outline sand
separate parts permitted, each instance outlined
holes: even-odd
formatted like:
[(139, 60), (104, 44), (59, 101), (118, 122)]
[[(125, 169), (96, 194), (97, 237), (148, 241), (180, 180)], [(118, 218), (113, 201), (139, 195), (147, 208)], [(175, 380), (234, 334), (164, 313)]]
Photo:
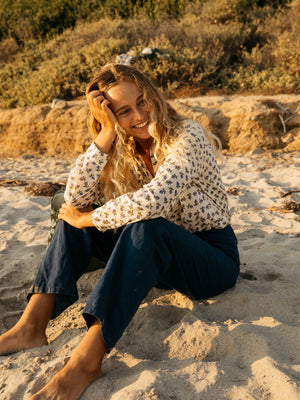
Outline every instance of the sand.
[[(300, 400), (300, 267), (300, 214), (296, 211), (300, 201), (300, 152), (260, 151), (243, 155), (226, 153), (220, 167), (228, 192), (232, 223), (238, 238), (241, 257), (241, 274), (234, 288), (219, 296), (205, 301), (194, 301), (176, 292), (153, 289), (143, 303), (115, 348), (105, 359), (103, 366), (103, 377), (92, 384), (82, 396), (83, 400), (109, 399), (114, 400), (214, 400), (218, 399), (243, 400)], [(50, 197), (38, 196), (25, 191), (26, 186), (12, 186), (13, 182), (65, 182), (74, 159), (59, 159), (43, 157), (1, 158), (0, 175), (7, 182), (0, 184), (0, 333), (4, 332), (16, 322), (26, 304), (26, 295), (46, 248), (50, 222)], [(81, 311), (90, 292), (101, 274), (100, 270), (83, 275), (79, 283), (80, 300), (50, 324), (48, 331), (49, 344), (40, 348), (24, 351), (0, 358), (0, 400), (25, 400), (44, 385), (61, 367), (86, 332)]]

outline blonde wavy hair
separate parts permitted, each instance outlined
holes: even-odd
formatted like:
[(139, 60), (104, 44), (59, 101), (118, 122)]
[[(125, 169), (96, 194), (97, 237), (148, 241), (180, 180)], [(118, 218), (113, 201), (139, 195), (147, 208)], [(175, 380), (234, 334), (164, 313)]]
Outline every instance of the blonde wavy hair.
[[(135, 67), (122, 64), (106, 64), (98, 73), (87, 86), (86, 94), (94, 90), (98, 90), (104, 94), (111, 88), (122, 81), (133, 81), (143, 95), (143, 100), (150, 108), (150, 117), (149, 134), (153, 139), (153, 152), (159, 166), (169, 153), (176, 145), (178, 133), (177, 129), (184, 117), (178, 114), (163, 97), (154, 84), (141, 72)], [(138, 181), (134, 172), (140, 169), (138, 158), (141, 156), (138, 151), (134, 137), (128, 136), (117, 122), (115, 127), (117, 134), (116, 138), (109, 153), (109, 158), (101, 174), (100, 179), (101, 190), (104, 196), (105, 201), (138, 189), (142, 186)], [(91, 114), (91, 126), (94, 137), (98, 135), (101, 130), (101, 124)]]

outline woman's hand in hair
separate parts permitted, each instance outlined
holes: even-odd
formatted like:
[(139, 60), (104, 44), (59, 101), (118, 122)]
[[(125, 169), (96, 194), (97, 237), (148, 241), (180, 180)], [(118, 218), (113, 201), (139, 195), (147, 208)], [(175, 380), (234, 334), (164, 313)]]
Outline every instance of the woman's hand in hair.
[(116, 117), (112, 111), (109, 106), (110, 103), (103, 95), (99, 90), (94, 90), (87, 94), (87, 98), (90, 109), (93, 116), (101, 125), (101, 130), (98, 135), (94, 142), (99, 149), (104, 153), (109, 153), (113, 142), (116, 136), (115, 125), (117, 121)]

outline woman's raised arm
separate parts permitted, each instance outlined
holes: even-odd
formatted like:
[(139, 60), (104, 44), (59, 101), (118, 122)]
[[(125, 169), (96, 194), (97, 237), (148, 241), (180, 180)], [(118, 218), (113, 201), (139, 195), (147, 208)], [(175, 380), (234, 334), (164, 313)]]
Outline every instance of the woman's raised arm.
[(90, 107), (91, 112), (93, 116), (101, 125), (101, 129), (98, 135), (94, 141), (99, 150), (104, 153), (109, 153), (116, 136), (115, 125), (117, 121), (116, 117), (112, 111), (109, 106), (111, 104), (99, 90), (93, 90), (87, 94), (87, 100)]

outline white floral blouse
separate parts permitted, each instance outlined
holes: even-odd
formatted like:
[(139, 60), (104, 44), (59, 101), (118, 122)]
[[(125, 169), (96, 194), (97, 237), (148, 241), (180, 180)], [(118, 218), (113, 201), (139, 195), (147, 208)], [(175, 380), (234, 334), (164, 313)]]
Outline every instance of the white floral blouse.
[[(179, 225), (192, 232), (217, 228), (225, 228), (230, 222), (227, 197), (213, 152), (201, 126), (197, 122), (190, 120), (184, 120), (181, 125), (179, 135), (183, 141), (180, 149), (174, 149), (158, 168), (155, 158), (151, 155), (155, 176), (151, 175), (143, 161), (139, 159), (140, 165), (140, 172), (137, 178), (141, 184), (141, 188), (134, 192), (125, 194), (109, 201), (94, 211), (92, 215), (92, 220), (96, 228), (101, 231), (117, 228), (134, 222), (161, 217), (165, 218)], [(78, 157), (76, 165), (72, 170), (69, 177), (65, 194), (65, 202), (77, 208), (81, 208), (96, 202), (102, 197), (99, 181), (101, 171), (108, 159), (108, 155), (101, 152), (93, 142), (84, 154)]]

